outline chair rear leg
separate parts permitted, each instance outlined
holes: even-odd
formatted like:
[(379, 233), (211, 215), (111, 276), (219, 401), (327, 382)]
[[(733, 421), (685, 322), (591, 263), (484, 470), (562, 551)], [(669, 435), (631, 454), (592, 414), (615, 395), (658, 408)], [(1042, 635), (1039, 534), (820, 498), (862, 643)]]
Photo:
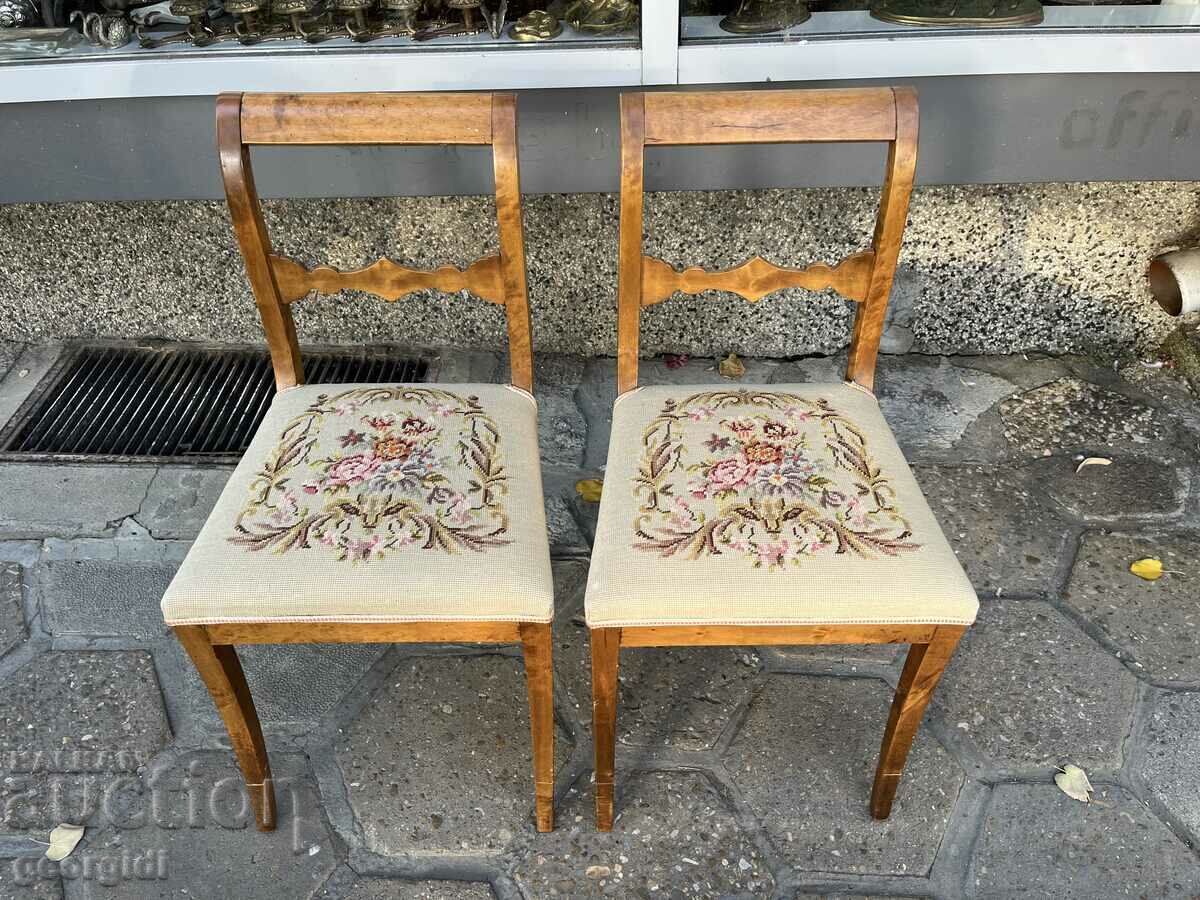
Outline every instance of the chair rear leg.
[(224, 722), (245, 781), (259, 831), (273, 831), (276, 826), (276, 808), (273, 782), (261, 727), (237, 653), (232, 646), (211, 644), (203, 626), (177, 626), (172, 629), (192, 660), (207, 687)]
[(554, 749), (555, 731), (553, 707), (553, 669), (551, 625), (547, 623), (523, 623), (519, 626), (522, 640), (530, 708), (536, 809), (536, 825), (539, 832), (552, 832), (554, 825)]
[(871, 816), (880, 820), (888, 818), (908, 754), (928, 704), (944, 670), (965, 630), (963, 626), (939, 626), (928, 644), (914, 644), (910, 648), (896, 692), (883, 739), (870, 802)]
[(591, 629), (593, 709), (592, 721), (595, 758), (595, 803), (597, 828), (601, 831), (610, 831), (613, 824), (615, 742), (615, 723), (618, 695), (618, 675), (620, 630), (615, 628)]

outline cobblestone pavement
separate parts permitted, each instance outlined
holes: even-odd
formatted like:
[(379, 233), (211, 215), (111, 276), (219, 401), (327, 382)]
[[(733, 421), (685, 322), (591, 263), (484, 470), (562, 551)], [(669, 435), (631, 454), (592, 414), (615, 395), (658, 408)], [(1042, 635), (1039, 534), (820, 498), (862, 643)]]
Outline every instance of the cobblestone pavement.
[[(590, 687), (582, 600), (596, 508), (576, 497), (577, 479), (602, 476), (615, 374), (613, 361), (550, 357), (537, 364), (542, 453), (557, 586), (558, 829), (548, 836), (534, 833), (526, 702), (517, 648), (390, 646), (254, 647), (243, 654), (280, 783), (281, 828), (268, 836), (251, 829), (224, 730), (188, 661), (161, 624), (158, 599), (228, 476), (220, 467), (0, 464), (0, 898), (326, 898), (330, 900), (515, 897), (1200, 897), (1200, 588), (1200, 404), (1164, 371), (1136, 364), (1123, 374), (1080, 358), (886, 356), (880, 365), (880, 401), (983, 601), (980, 614), (949, 669), (914, 746), (891, 820), (876, 823), (866, 814), (870, 777), (902, 656), (896, 647), (629, 650), (623, 654), (618, 754), (618, 819), (611, 835), (594, 831), (590, 802)], [(54, 346), (1, 347), (0, 419), (7, 417), (54, 358)], [(748, 360), (746, 384), (838, 379), (839, 359)], [(63, 821), (87, 821), (87, 835), (61, 872), (40, 859), (49, 827)], [(498, 379), (504, 365), (499, 356), (446, 353), (439, 366), (442, 381)], [(711, 360), (672, 369), (656, 359), (643, 364), (644, 383), (715, 381)], [(1056, 765), (1082, 765), (1097, 790), (1088, 806), (1069, 799), (1052, 784)], [(1171, 573), (1151, 584), (1129, 574), (1130, 561), (1158, 555)], [(1075, 470), (1085, 456), (1113, 460)]]

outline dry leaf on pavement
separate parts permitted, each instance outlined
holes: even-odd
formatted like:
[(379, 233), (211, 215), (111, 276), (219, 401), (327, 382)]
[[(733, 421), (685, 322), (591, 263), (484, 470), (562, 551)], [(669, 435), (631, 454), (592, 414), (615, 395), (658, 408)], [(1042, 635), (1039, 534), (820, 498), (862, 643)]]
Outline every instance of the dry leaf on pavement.
[(1145, 580), (1151, 581), (1155, 581), (1162, 577), (1164, 571), (1162, 561), (1156, 558), (1145, 558), (1134, 561), (1129, 567), (1131, 573)]
[(50, 834), (50, 842), (45, 854), (46, 858), (52, 861), (61, 861), (72, 853), (80, 841), (85, 831), (84, 826), (68, 824), (63, 823), (54, 828)]
[(1055, 774), (1054, 781), (1061, 791), (1071, 798), (1085, 803), (1090, 802), (1090, 795), (1093, 790), (1087, 775), (1084, 770), (1072, 764), (1068, 764), (1060, 768), (1059, 772)]
[(1077, 475), (1084, 467), (1093, 465), (1108, 466), (1112, 464), (1112, 460), (1107, 458), (1099, 457), (1087, 457), (1078, 464), (1075, 471)]
[(603, 481), (598, 479), (584, 479), (576, 482), (575, 487), (579, 495), (584, 501), (594, 503), (600, 502), (603, 486)]
[(734, 379), (742, 377), (746, 371), (745, 366), (735, 353), (731, 353), (719, 362), (718, 369), (719, 373), (722, 377)]

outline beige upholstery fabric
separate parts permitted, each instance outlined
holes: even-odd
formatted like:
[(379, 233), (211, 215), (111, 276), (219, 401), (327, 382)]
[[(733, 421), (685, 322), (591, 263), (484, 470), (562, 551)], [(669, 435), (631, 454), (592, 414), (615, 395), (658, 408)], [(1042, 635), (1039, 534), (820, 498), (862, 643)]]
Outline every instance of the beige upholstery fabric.
[(553, 614), (553, 594), (537, 443), (536, 404), (528, 393), (502, 385), (312, 385), (280, 393), (161, 602), (167, 624), (298, 621), (391, 622), (452, 620), (549, 622)]
[(727, 385), (644, 387), (621, 396), (616, 403), (597, 533), (587, 589), (586, 616), (591, 627), (704, 624), (970, 624), (979, 606), (972, 588), (919, 489), (871, 393), (849, 384), (808, 384), (745, 388)]

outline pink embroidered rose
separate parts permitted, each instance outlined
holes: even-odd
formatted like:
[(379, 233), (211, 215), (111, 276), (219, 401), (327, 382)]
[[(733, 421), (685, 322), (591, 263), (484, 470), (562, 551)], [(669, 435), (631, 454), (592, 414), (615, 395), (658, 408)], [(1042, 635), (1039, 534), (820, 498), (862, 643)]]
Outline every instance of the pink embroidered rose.
[(330, 486), (342, 486), (356, 484), (370, 477), (379, 468), (380, 460), (374, 457), (359, 454), (342, 458), (331, 464), (327, 471), (328, 478), (326, 483)]
[(708, 470), (707, 479), (710, 491), (714, 493), (719, 493), (726, 490), (734, 490), (739, 486), (747, 482), (753, 471), (751, 466), (739, 458), (728, 458), (717, 463)]

